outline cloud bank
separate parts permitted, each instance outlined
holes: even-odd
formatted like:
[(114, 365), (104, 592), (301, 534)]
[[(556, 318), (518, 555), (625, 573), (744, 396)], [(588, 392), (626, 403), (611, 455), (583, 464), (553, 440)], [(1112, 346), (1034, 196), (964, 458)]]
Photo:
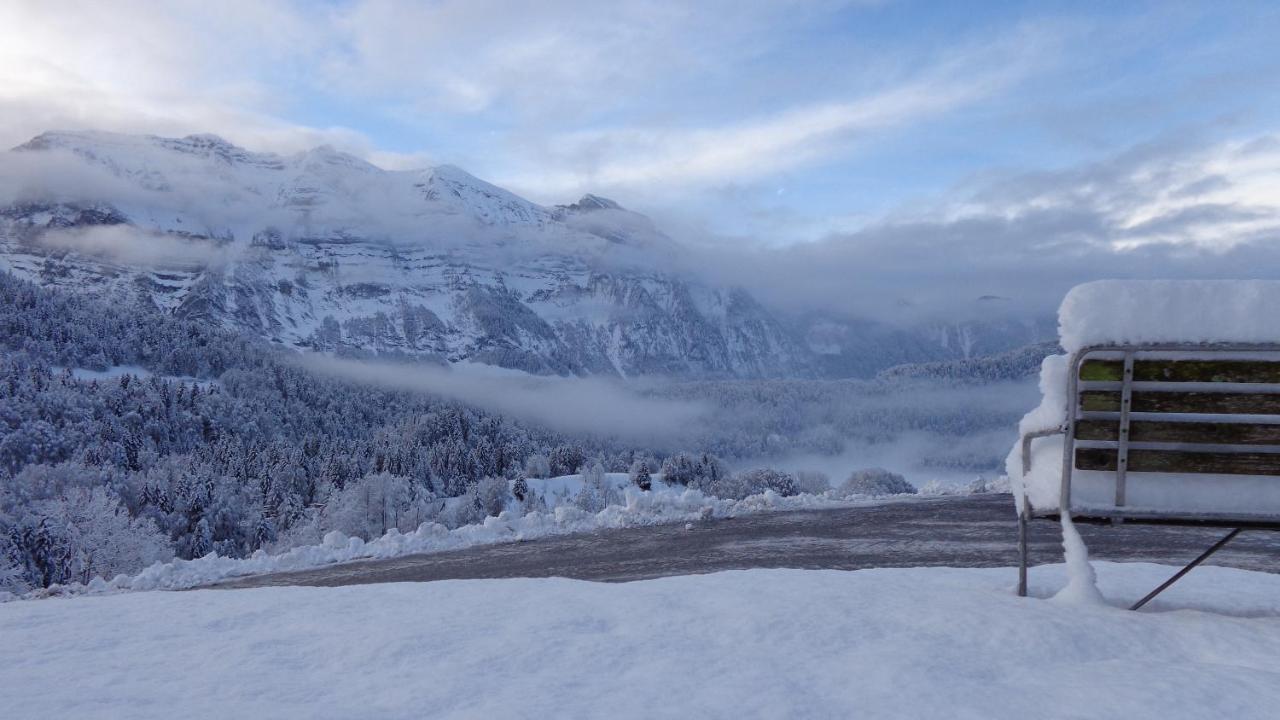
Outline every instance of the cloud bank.
[(830, 235), (822, 240), (779, 248), (760, 241), (743, 240), (737, 249), (725, 250), (726, 242), (707, 243), (694, 255), (693, 266), (720, 282), (746, 285), (771, 302), (797, 311), (823, 309), (880, 318), (916, 319), (989, 313), (991, 308), (974, 302), (984, 294), (1011, 298), (1018, 314), (1052, 313), (1068, 287), (1098, 278), (1280, 278), (1280, 177), (1280, 136), (1263, 134), (1204, 146), (1190, 139), (1140, 145), (1099, 161), (1050, 172), (1011, 173), (975, 180), (948, 193), (943, 200), (904, 207), (856, 231)]
[(623, 437), (628, 439), (662, 442), (676, 440), (710, 412), (709, 407), (696, 402), (648, 398), (617, 382), (596, 378), (537, 377), (509, 371), (462, 366), (440, 367), (351, 360), (306, 354), (298, 359), (302, 365), (317, 372), (383, 388), (423, 393), (443, 397), (567, 433)]
[(56, 251), (72, 251), (126, 265), (164, 267), (198, 266), (203, 267), (220, 264), (227, 259), (227, 249), (215, 241), (190, 239), (175, 235), (145, 230), (122, 224), (46, 230), (35, 237), (35, 243)]

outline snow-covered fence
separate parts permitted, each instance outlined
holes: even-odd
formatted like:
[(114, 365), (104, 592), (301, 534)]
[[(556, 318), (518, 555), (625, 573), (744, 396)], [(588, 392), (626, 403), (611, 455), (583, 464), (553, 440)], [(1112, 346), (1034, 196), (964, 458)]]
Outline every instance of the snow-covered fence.
[(1078, 286), (1068, 294), (1059, 313), (1062, 344), (1068, 354), (1046, 358), (1041, 370), (1042, 404), (1022, 421), (1020, 442), (1009, 455), (1008, 468), (1018, 506), (1025, 587), (1027, 519), (1064, 515), (1098, 521), (1280, 528), (1280, 282), (1130, 282), (1106, 281)]

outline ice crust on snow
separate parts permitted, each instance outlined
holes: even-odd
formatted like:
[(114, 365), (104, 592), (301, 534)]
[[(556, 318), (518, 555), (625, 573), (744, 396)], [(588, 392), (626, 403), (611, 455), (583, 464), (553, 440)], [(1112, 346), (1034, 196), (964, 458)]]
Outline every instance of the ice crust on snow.
[(1280, 343), (1280, 282), (1257, 280), (1102, 280), (1079, 285), (1068, 292), (1059, 310), (1060, 343), (1069, 354), (1089, 345), (1120, 343)]
[[(17, 718), (479, 718), (981, 718), (985, 720), (1078, 718), (1273, 719), (1280, 702), (1280, 576), (1218, 567), (1197, 568), (1139, 615), (1112, 607), (1044, 602), (1064, 583), (1063, 566), (1043, 566), (1033, 572), (1030, 599), (1010, 593), (1011, 568), (892, 568), (856, 571), (751, 570), (613, 584), (552, 578), (396, 583), (332, 588), (276, 587), (250, 590), (128, 594), (0, 605), (0, 628), (8, 661), (0, 664), (0, 696), (6, 717)], [(1120, 607), (1135, 600), (1173, 571), (1164, 565), (1102, 562), (1097, 567), (1101, 587)]]
[[(1068, 354), (1047, 357), (1043, 362), (1040, 377), (1041, 403), (1021, 420), (1018, 435), (1058, 427), (1065, 422), (1068, 404), (1069, 354), (1089, 345), (1124, 343), (1249, 343), (1280, 342), (1280, 281), (1111, 281), (1084, 283), (1068, 292), (1059, 310), (1060, 343)], [(1264, 517), (1280, 515), (1280, 485), (1271, 477), (1230, 475), (1183, 475), (1159, 473), (1130, 473), (1126, 481), (1126, 508), (1166, 512), (1213, 512)], [(1031, 472), (1023, 476), (1020, 443), (1012, 448), (1005, 465), (1020, 511), (1025, 496), (1036, 510), (1051, 511), (1059, 508), (1064, 443), (1061, 435), (1033, 440)], [(1103, 513), (1115, 507), (1115, 473), (1076, 470), (1073, 474), (1071, 512), (1095, 511)]]

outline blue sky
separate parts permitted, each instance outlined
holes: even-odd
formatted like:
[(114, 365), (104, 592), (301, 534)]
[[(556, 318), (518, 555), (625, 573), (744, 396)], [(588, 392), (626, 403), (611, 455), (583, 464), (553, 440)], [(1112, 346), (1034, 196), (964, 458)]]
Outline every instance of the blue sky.
[[(1272, 136), (1280, 129), (1280, 8), (1275, 3), (1081, 2), (663, 2), (624, 0), (612, 5), (553, 0), (543, 3), (329, 1), (87, 3), (72, 8), (19, 0), (0, 7), (0, 141), (11, 146), (45, 129), (82, 127), (165, 134), (215, 132), (252, 149), (290, 152), (326, 142), (395, 169), (449, 162), (541, 202), (567, 202), (590, 190), (652, 215), (674, 233), (696, 241), (782, 246), (820, 241), (902, 219), (952, 217), (979, 204), (992, 213), (991, 192), (1029, 174), (1062, 173), (1131, 157), (1142, 148), (1162, 148), (1167, 164), (1211, 163), (1217, 148)], [(1213, 202), (1256, 202), (1260, 178), (1252, 166), (1247, 195)]]

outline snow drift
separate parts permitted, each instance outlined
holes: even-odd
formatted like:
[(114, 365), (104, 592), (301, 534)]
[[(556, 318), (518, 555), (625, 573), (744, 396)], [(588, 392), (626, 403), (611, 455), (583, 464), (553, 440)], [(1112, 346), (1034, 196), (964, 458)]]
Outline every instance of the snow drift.
[[(1280, 699), (1280, 576), (1222, 568), (1201, 568), (1155, 601), (1150, 613), (1042, 601), (1064, 583), (1061, 565), (1037, 570), (1029, 599), (1010, 593), (1011, 569), (910, 568), (855, 571), (750, 570), (615, 584), (555, 579), (469, 580), (342, 587), (148, 593), (0, 605), (0, 633), (9, 648), (0, 669), (0, 692), (8, 718), (421, 717), (586, 718), (1069, 718), (1273, 718)], [(1108, 597), (1131, 603), (1171, 570), (1155, 565), (1098, 563), (1099, 579)]]
[(1060, 344), (1070, 354), (1086, 346), (1100, 344), (1200, 343), (1280, 343), (1280, 281), (1213, 280), (1203, 281), (1181, 280), (1136, 281), (1103, 280), (1080, 285), (1067, 292), (1059, 311)]

